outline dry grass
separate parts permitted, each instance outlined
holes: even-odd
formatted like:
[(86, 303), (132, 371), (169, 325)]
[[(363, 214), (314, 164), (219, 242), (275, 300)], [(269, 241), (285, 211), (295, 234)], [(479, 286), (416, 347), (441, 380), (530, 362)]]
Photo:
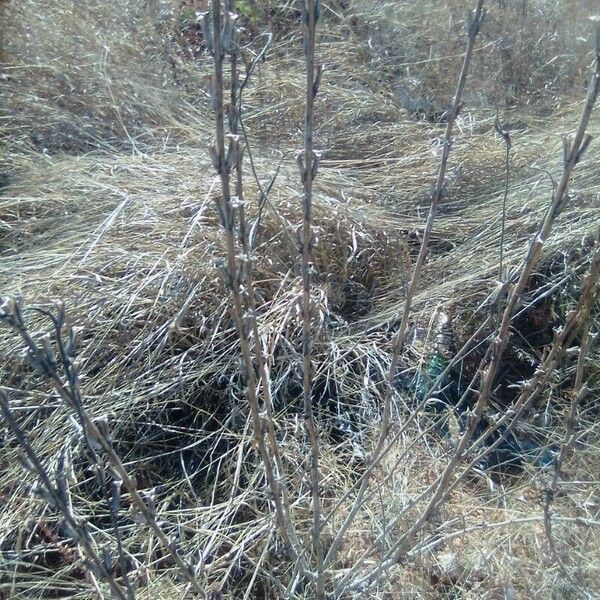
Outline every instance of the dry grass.
[[(282, 598), (293, 569), (266, 510), (266, 490), (248, 425), (235, 331), (215, 264), (224, 253), (213, 199), (217, 189), (206, 147), (211, 135), (207, 79), (212, 65), (203, 54), (192, 66), (177, 34), (175, 2), (151, 1), (142, 9), (136, 3), (113, 0), (88, 5), (52, 0), (41, 10), (34, 1), (3, 2), (0, 145), (5, 160), (0, 179), (0, 295), (22, 295), (29, 306), (64, 299), (70, 321), (83, 328), (78, 359), (85, 405), (93, 416), (108, 414), (114, 443), (141, 490), (156, 488), (158, 515), (214, 598)], [(393, 328), (401, 318), (404, 284), (423, 229), (443, 128), (409, 112), (393, 81), (418, 80), (417, 93), (437, 105), (449, 96), (462, 44), (459, 2), (433, 3), (425, 21), (408, 3), (333, 2), (326, 16), (318, 51), (327, 68), (317, 102), (318, 144), (324, 151), (314, 199), (317, 281), (313, 289), (315, 394), (321, 432), (323, 504), (326, 514), (356, 481), (376, 432)], [(562, 137), (575, 128), (589, 53), (583, 14), (572, 2), (532, 2), (523, 29), (505, 23), (522, 2), (490, 2), (489, 30), (458, 126), (446, 199), (440, 209), (423, 281), (415, 301), (414, 342), (403, 357), (403, 368), (412, 369), (426, 356), (436, 309), (449, 315), (449, 352), (461, 345), (481, 321), (480, 305), (496, 286), (504, 149), (493, 129), (496, 103), (513, 136), (505, 256), (508, 268), (518, 266), (550, 200), (553, 177), (561, 171)], [(591, 391), (581, 409), (575, 444), (553, 505), (555, 542), (570, 573), (568, 580), (549, 559), (540, 497), (552, 474), (529, 465), (519, 473), (499, 478), (483, 472), (461, 483), (406, 557), (368, 596), (378, 598), (594, 598), (600, 594), (598, 427), (599, 356), (597, 344), (588, 361)], [(298, 25), (291, 11), (289, 23), (245, 93), (244, 106), (257, 172), (264, 183), (280, 167), (260, 229), (254, 264), (262, 345), (269, 356), (278, 435), (293, 502), (293, 519), (307, 539), (311, 517), (301, 413), (301, 273), (293, 235), (303, 216), (295, 153), (301, 145), (303, 77)], [(57, 516), (35, 492), (8, 429), (0, 437), (0, 598), (97, 597), (75, 566), (82, 566)], [(511, 358), (524, 378), (529, 360), (540, 360), (551, 325), (559, 325), (576, 297), (598, 235), (600, 216), (600, 148), (594, 141), (577, 170), (569, 203), (562, 212), (525, 302)], [(1, 330), (0, 375), (18, 419), (51, 472), (62, 447), (73, 449), (72, 498), (77, 515), (88, 520), (98, 547), (114, 540), (108, 516), (66, 408), (27, 364), (15, 336)], [(366, 548), (373, 547), (365, 567), (375, 564), (389, 539), (378, 539), (386, 524), (442, 470), (452, 449), (435, 434), (420, 435), (430, 425), (424, 417), (402, 435), (373, 480), (373, 490), (328, 577), (338, 580)], [(120, 514), (123, 541), (139, 597), (182, 598), (186, 589), (148, 529), (128, 518), (125, 506)], [(523, 427), (557, 444), (562, 440), (574, 367), (566, 359)], [(514, 53), (532, 58), (498, 77), (498, 40), (508, 29), (522, 32), (502, 43)], [(398, 427), (415, 400), (406, 391), (397, 395), (393, 418)], [(351, 496), (324, 530), (326, 545), (349, 508)], [(246, 184), (251, 216), (256, 213), (257, 189), (248, 168)], [(600, 123), (595, 116), (589, 130), (597, 138)], [(410, 460), (394, 461), (410, 447)], [(298, 588), (293, 597), (310, 597)]]

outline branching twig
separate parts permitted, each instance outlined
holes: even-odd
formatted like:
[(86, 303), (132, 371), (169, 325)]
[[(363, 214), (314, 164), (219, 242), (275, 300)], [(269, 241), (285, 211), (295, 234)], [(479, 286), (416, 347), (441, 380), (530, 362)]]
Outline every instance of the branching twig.
[(505, 146), (505, 177), (502, 207), (501, 234), (499, 254), (499, 283), (504, 281), (503, 265), (505, 238), (507, 202), (509, 187), (510, 152), (512, 145), (510, 135), (507, 130), (501, 126), (498, 116), (496, 116), (495, 127), (496, 131), (503, 139)]
[[(226, 10), (222, 13), (221, 0), (212, 0), (210, 26), (205, 14), (201, 19), (209, 50), (213, 58), (214, 70), (212, 97), (215, 120), (215, 145), (211, 147), (213, 165), (221, 181), (221, 193), (215, 201), (224, 234), (226, 257), (222, 270), (225, 285), (230, 290), (232, 302), (231, 311), (239, 339), (246, 392), (254, 433), (255, 443), (265, 470), (265, 474), (275, 507), (276, 519), (280, 534), (297, 560), (302, 561), (302, 556), (295, 540), (294, 529), (289, 516), (283, 505), (281, 487), (278, 483), (265, 438), (265, 420), (259, 405), (257, 376), (253, 362), (248, 323), (255, 319), (255, 315), (247, 311), (243, 287), (245, 265), (240, 263), (237, 256), (235, 223), (240, 207), (239, 198), (234, 202), (231, 192), (231, 172), (237, 160), (242, 156), (238, 137), (232, 134), (227, 150), (225, 144), (224, 59), (235, 43), (235, 16)], [(247, 234), (242, 232), (243, 244), (247, 244)]]
[(65, 486), (58, 481), (56, 487), (53, 483), (50, 476), (41, 462), (25, 434), (15, 419), (11, 411), (9, 399), (4, 391), (0, 389), (0, 412), (15, 437), (20, 448), (24, 451), (26, 458), (23, 462), (32, 473), (36, 474), (42, 485), (42, 492), (49, 505), (60, 512), (67, 528), (74, 541), (82, 548), (85, 556), (89, 562), (89, 568), (109, 585), (113, 597), (118, 600), (130, 600), (126, 593), (116, 581), (114, 575), (96, 551), (92, 537), (86, 523), (78, 520), (74, 513), (64, 490)]
[[(444, 502), (464, 478), (467, 473), (506, 440), (513, 430), (519, 418), (533, 403), (541, 391), (545, 389), (555, 371), (559, 359), (566, 348), (570, 347), (575, 337), (581, 330), (582, 325), (588, 321), (591, 309), (598, 296), (594, 291), (600, 278), (600, 248), (594, 255), (576, 307), (567, 315), (567, 319), (563, 327), (555, 333), (553, 342), (543, 361), (538, 367), (530, 380), (526, 382), (518, 397), (499, 419), (476, 439), (465, 452), (463, 456), (473, 456), (463, 470), (447, 488), (440, 500), (440, 504)], [(504, 427), (504, 431), (493, 443), (488, 445), (479, 454), (473, 455), (490, 437), (494, 433)]]
[(410, 530), (418, 531), (437, 507), (460, 460), (488, 404), (499, 365), (510, 338), (510, 327), (514, 313), (519, 304), (534, 269), (540, 260), (544, 245), (552, 229), (553, 224), (567, 195), (569, 185), (575, 166), (589, 144), (589, 136), (585, 133), (600, 87), (600, 41), (598, 45), (594, 72), (590, 80), (588, 94), (577, 131), (573, 143), (568, 148), (565, 158), (563, 173), (559, 184), (554, 194), (548, 211), (538, 233), (531, 242), (528, 252), (522, 265), (518, 280), (513, 286), (496, 336), (491, 345), (489, 355), (485, 357), (478, 370), (482, 378), (481, 389), (467, 429), (457, 446), (456, 452), (444, 471), (437, 489), (424, 512)]
[[(242, 109), (242, 93), (257, 63), (267, 51), (272, 39), (271, 36), (246, 73), (244, 80), (240, 83), (238, 78), (239, 40), (239, 32), (236, 32), (230, 51), (230, 64), (231, 72), (229, 118), (230, 131), (236, 141), (240, 127), (243, 132), (244, 147), (241, 143), (236, 143), (234, 160), (235, 174), (235, 192), (239, 208), (238, 225), (239, 229), (238, 236), (241, 245), (246, 268), (241, 271), (245, 279), (239, 283), (244, 285), (247, 302), (247, 317), (252, 331), (254, 352), (262, 392), (264, 424), (274, 462), (274, 494), (281, 499), (281, 508), (294, 557), (302, 557), (303, 551), (291, 519), (289, 497), (285, 480), (283, 465), (275, 431), (270, 375), (261, 344), (257, 313), (257, 301), (252, 271), (253, 257), (253, 242), (262, 209), (268, 198), (268, 194), (278, 172), (278, 168), (266, 191), (263, 189), (255, 169), (250, 150), (249, 141), (244, 128)], [(243, 177), (243, 158), (244, 150), (248, 151), (252, 170), (260, 193), (259, 207), (257, 220), (251, 228), (247, 227), (245, 208)], [(228, 0), (228, 10), (233, 10), (233, 0)], [(257, 401), (258, 399), (258, 381), (257, 383)], [(302, 565), (304, 559), (299, 559)]]
[[(52, 348), (50, 336), (44, 336), (40, 345), (35, 341), (29, 331), (20, 303), (12, 299), (4, 299), (0, 309), (0, 319), (20, 335), (28, 350), (29, 359), (37, 370), (49, 380), (57, 394), (78, 417), (87, 446), (95, 453), (101, 450), (117, 476), (122, 482), (128, 492), (132, 507), (139, 515), (141, 520), (149, 526), (164, 549), (171, 557), (183, 577), (197, 593), (202, 593), (202, 589), (195, 576), (193, 568), (185, 562), (179, 553), (175, 542), (167, 536), (157, 522), (154, 507), (149, 505), (137, 489), (136, 483), (130, 476), (121, 459), (114, 449), (106, 421), (92, 419), (84, 408), (80, 393), (78, 375), (72, 354), (76, 341), (76, 331), (70, 329), (68, 343), (64, 343), (62, 337), (62, 326), (65, 322), (63, 305), (59, 305), (57, 318), (45, 310), (35, 309), (52, 320), (54, 328), (54, 340), (58, 349), (59, 362)], [(100, 464), (99, 457), (94, 457), (96, 467)], [(64, 371), (64, 377), (59, 372), (60, 367)]]
[(392, 342), (392, 358), (388, 374), (386, 395), (380, 435), (375, 452), (375, 457), (380, 452), (388, 434), (390, 425), (391, 406), (393, 394), (393, 382), (396, 376), (400, 356), (404, 347), (406, 335), (411, 314), (412, 302), (418, 286), (429, 248), (429, 243), (438, 206), (445, 193), (445, 177), (453, 140), (452, 136), (456, 120), (462, 108), (462, 98), (475, 45), (475, 41), (483, 23), (485, 12), (483, 6), (485, 0), (477, 0), (476, 6), (469, 18), (467, 47), (448, 119), (444, 136), (442, 155), (436, 181), (432, 195), (430, 208), (422, 240), (410, 283), (407, 288), (406, 295), (401, 322)]
[[(581, 321), (581, 335), (574, 387), (572, 391), (572, 398), (566, 424), (565, 437), (559, 455), (555, 461), (553, 475), (545, 491), (543, 510), (545, 532), (548, 542), (549, 549), (563, 576), (568, 579), (572, 579), (567, 568), (562, 560), (554, 542), (551, 517), (552, 511), (551, 506), (556, 494), (559, 479), (562, 472), (562, 467), (568, 451), (572, 448), (574, 443), (577, 411), (580, 403), (587, 391), (584, 381), (585, 364), (588, 357), (591, 343), (590, 328), (590, 313), (595, 296), (590, 294), (582, 312)], [(596, 285), (598, 276), (594, 281), (593, 273), (589, 273), (587, 285)]]

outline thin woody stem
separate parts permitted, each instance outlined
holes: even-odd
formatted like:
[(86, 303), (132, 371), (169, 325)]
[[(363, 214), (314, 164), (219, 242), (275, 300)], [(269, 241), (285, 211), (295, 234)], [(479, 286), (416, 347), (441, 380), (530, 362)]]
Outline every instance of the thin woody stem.
[(462, 98), (477, 37), (484, 19), (484, 0), (478, 0), (470, 19), (468, 31), (468, 42), (445, 131), (440, 164), (424, 232), (413, 273), (407, 289), (401, 322), (392, 342), (392, 358), (387, 379), (387, 387), (380, 435), (375, 452), (375, 457), (380, 452), (389, 432), (394, 379), (396, 375), (400, 356), (403, 350), (411, 314), (412, 302), (418, 286), (429, 248), (429, 244), (438, 207), (445, 193), (445, 179), (448, 161), (452, 146), (454, 125), (462, 107)]
[[(215, 145), (212, 150), (213, 162), (221, 183), (221, 193), (215, 201), (224, 233), (226, 253), (226, 265), (224, 269), (225, 285), (230, 289), (232, 302), (231, 310), (240, 344), (243, 371), (246, 387), (246, 393), (253, 427), (255, 443), (262, 461), (268, 486), (275, 506), (276, 520), (280, 534), (293, 553), (297, 553), (297, 546), (290, 537), (293, 532), (293, 527), (282, 504), (279, 488), (264, 436), (265, 420), (261, 412), (258, 399), (258, 385), (255, 367), (253, 363), (247, 323), (248, 319), (240, 279), (243, 265), (239, 263), (236, 252), (235, 209), (232, 201), (230, 180), (234, 157), (239, 150), (236, 139), (231, 140), (227, 152), (225, 147), (224, 98), (224, 81), (223, 68), (227, 45), (231, 45), (233, 32), (229, 28), (231, 24), (223, 21), (221, 14), (221, 0), (212, 0), (211, 10), (212, 22), (212, 53), (214, 66), (213, 85), (213, 101), (215, 124)], [(227, 13), (227, 19), (232, 17)]]
[(45, 491), (54, 505), (60, 512), (68, 528), (75, 539), (76, 543), (80, 545), (86, 557), (93, 566), (99, 576), (108, 583), (113, 597), (117, 600), (128, 600), (129, 597), (116, 581), (112, 573), (106, 566), (94, 547), (89, 529), (84, 522), (78, 522), (68, 502), (54, 485), (22, 429), (12, 415), (8, 398), (4, 391), (0, 390), (0, 412), (23, 450), (32, 469), (38, 476)]
[(54, 317), (46, 310), (37, 310), (52, 320), (54, 327), (54, 334), (65, 376), (61, 376), (57, 369), (58, 367), (49, 349), (49, 343), (40, 345), (34, 340), (28, 329), (19, 303), (7, 300), (0, 315), (10, 327), (20, 335), (28, 349), (30, 359), (38, 370), (49, 380), (57, 394), (78, 417), (88, 448), (92, 449), (95, 462), (99, 464), (94, 448), (100, 448), (114, 471), (119, 477), (128, 493), (131, 503), (156, 536), (164, 550), (169, 554), (183, 577), (197, 594), (203, 591), (196, 578), (192, 567), (186, 563), (180, 555), (175, 544), (167, 536), (158, 524), (154, 512), (138, 492), (136, 483), (130, 476), (120, 457), (114, 449), (109, 433), (92, 419), (85, 409), (80, 395), (78, 375), (72, 360), (62, 342), (60, 327), (64, 321), (64, 307), (59, 307), (59, 317)]
[[(257, 402), (259, 382), (262, 393), (262, 409), (265, 415), (264, 425), (274, 462), (274, 493), (281, 501), (282, 516), (292, 549), (293, 554), (297, 557), (301, 557), (303, 553), (301, 544), (297, 537), (290, 513), (290, 502), (284, 478), (283, 464), (275, 430), (269, 371), (262, 347), (257, 315), (257, 302), (252, 270), (252, 253), (251, 232), (247, 225), (245, 206), (243, 178), (243, 154), (248, 145), (247, 136), (243, 136), (245, 147), (238, 140), (239, 128), (243, 129), (241, 93), (244, 82), (240, 83), (238, 70), (239, 60), (239, 42), (237, 31), (230, 53), (230, 64), (231, 72), (229, 118), (230, 130), (236, 141), (234, 167), (235, 165), (235, 192), (239, 207), (238, 223), (239, 227), (239, 238), (246, 267), (244, 271), (244, 287), (246, 292), (247, 316), (252, 332), (254, 353), (259, 379), (257, 383)], [(257, 178), (262, 200), (265, 194)], [(233, 1), (229, 0), (229, 9), (233, 8)]]
[[(386, 450), (386, 441), (389, 435), (393, 394), (393, 383), (397, 372), (399, 361), (404, 345), (414, 296), (416, 292), (427, 255), (437, 209), (444, 193), (444, 184), (448, 161), (452, 145), (452, 136), (455, 123), (462, 106), (462, 98), (473, 53), (476, 39), (484, 19), (483, 0), (478, 0), (470, 21), (467, 46), (444, 136), (443, 151), (425, 229), (416, 263), (406, 293), (401, 322), (392, 342), (392, 355), (389, 369), (387, 373), (383, 412), (379, 436), (370, 462), (372, 466), (378, 464)], [(333, 559), (344, 536), (358, 513), (368, 486), (369, 478), (365, 477), (362, 481), (353, 505), (336, 536), (327, 557), (327, 564)]]
[(310, 474), (313, 519), (311, 533), (311, 540), (317, 568), (316, 595), (318, 599), (324, 598), (324, 556), (321, 538), (322, 524), (322, 510), (320, 494), (319, 451), (319, 437), (312, 408), (312, 356), (311, 324), (312, 216), (313, 184), (318, 168), (318, 158), (314, 150), (315, 111), (314, 106), (320, 78), (320, 69), (317, 69), (315, 60), (316, 28), (319, 4), (318, 0), (305, 0), (304, 5), (305, 40), (306, 96), (303, 159), (299, 160), (304, 191), (301, 245), (302, 253), (302, 341), (303, 403), (306, 432), (310, 446), (309, 468)]

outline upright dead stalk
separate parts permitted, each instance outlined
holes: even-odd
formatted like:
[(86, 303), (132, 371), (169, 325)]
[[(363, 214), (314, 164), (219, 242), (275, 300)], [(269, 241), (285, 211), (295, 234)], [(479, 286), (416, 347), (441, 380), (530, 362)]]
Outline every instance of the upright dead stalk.
[[(416, 292), (427, 255), (433, 226), (439, 203), (443, 197), (445, 188), (445, 177), (452, 144), (452, 136), (455, 123), (462, 107), (462, 98), (475, 45), (475, 41), (484, 19), (485, 12), (483, 8), (484, 0), (478, 0), (475, 8), (469, 19), (467, 48), (465, 53), (445, 131), (442, 156), (435, 185), (433, 190), (430, 208), (420, 248), (411, 279), (407, 287), (401, 322), (392, 342), (392, 356), (387, 378), (380, 432), (368, 472), (372, 472), (372, 466), (378, 463), (385, 452), (385, 443), (389, 435), (393, 389), (393, 383), (397, 373), (399, 359), (404, 346), (414, 296)], [(362, 480), (352, 507), (334, 539), (326, 558), (328, 565), (334, 558), (345, 534), (360, 510), (370, 478), (366, 475)]]
[(574, 387), (572, 391), (570, 409), (567, 417), (565, 434), (559, 455), (555, 461), (553, 475), (546, 488), (543, 509), (545, 531), (550, 551), (563, 576), (568, 579), (572, 579), (555, 545), (552, 527), (552, 506), (556, 493), (564, 462), (568, 452), (574, 444), (577, 413), (580, 402), (587, 392), (584, 380), (585, 369), (592, 341), (592, 337), (590, 333), (590, 313), (598, 298), (597, 284), (600, 273), (600, 249), (598, 249), (592, 263), (592, 267), (583, 288), (590, 289), (584, 299), (580, 313), (577, 315), (580, 326), (580, 340)]
[(512, 286), (499, 328), (491, 346), (491, 350), (485, 358), (479, 369), (482, 379), (480, 392), (468, 427), (457, 447), (455, 457), (446, 468), (437, 491), (432, 498), (428, 507), (424, 512), (427, 517), (431, 513), (449, 480), (488, 404), (499, 365), (510, 338), (510, 327), (513, 316), (519, 304), (532, 272), (539, 262), (546, 241), (563, 204), (566, 200), (570, 181), (575, 167), (589, 145), (591, 138), (586, 131), (600, 87), (600, 30), (597, 35), (595, 68), (589, 83), (588, 92), (578, 127), (572, 144), (566, 142), (562, 176), (553, 196), (548, 210), (538, 233), (532, 240), (520, 271), (517, 282)]
[[(289, 497), (285, 480), (282, 459), (275, 431), (273, 403), (271, 393), (271, 380), (266, 358), (262, 348), (257, 315), (257, 301), (253, 278), (252, 265), (253, 260), (252, 229), (248, 227), (246, 216), (244, 192), (243, 159), (246, 149), (250, 152), (248, 138), (244, 131), (241, 96), (242, 90), (252, 73), (252, 64), (243, 82), (239, 80), (240, 30), (234, 30), (230, 51), (230, 82), (229, 129), (235, 143), (233, 165), (235, 169), (235, 191), (236, 203), (239, 208), (238, 217), (238, 237), (245, 266), (240, 271), (244, 279), (238, 283), (244, 287), (246, 299), (246, 316), (250, 326), (253, 339), (254, 354), (259, 378), (257, 384), (257, 401), (261, 402), (258, 392), (262, 391), (262, 405), (261, 414), (264, 414), (264, 424), (274, 464), (274, 493), (281, 502), (282, 518), (284, 522), (293, 555), (303, 564), (303, 552), (291, 519)], [(264, 191), (257, 176), (255, 177), (259, 188), (259, 215), (269, 191)], [(232, 13), (234, 6), (234, 0), (227, 0), (227, 9)], [(270, 43), (270, 38), (259, 56), (263, 55)], [(239, 136), (241, 128), (243, 135)]]
[[(475, 440), (469, 446), (462, 456), (472, 457), (462, 471), (446, 489), (438, 504), (443, 503), (471, 469), (500, 445), (514, 429), (520, 416), (529, 409), (542, 391), (546, 389), (557, 367), (559, 360), (567, 348), (571, 347), (577, 335), (582, 333), (589, 321), (591, 309), (598, 297), (597, 288), (600, 277), (600, 248), (598, 248), (592, 257), (590, 268), (582, 286), (580, 297), (576, 305), (567, 315), (566, 321), (560, 329), (555, 331), (553, 342), (546, 354), (544, 359), (538, 366), (534, 374), (524, 385), (520, 393), (509, 409)], [(492, 434), (502, 428), (505, 428), (502, 434), (494, 442), (477, 454), (478, 449), (489, 439)], [(578, 364), (581, 369), (581, 352), (588, 353), (582, 339)], [(582, 391), (580, 388), (576, 395), (581, 395)], [(575, 388), (579, 385), (576, 379)]]
[[(227, 149), (225, 143), (224, 66), (225, 58), (236, 42), (235, 21), (237, 16), (226, 10), (222, 11), (222, 0), (211, 0), (211, 26), (204, 14), (201, 21), (206, 41), (213, 59), (214, 69), (212, 89), (212, 99), (215, 121), (215, 144), (211, 147), (212, 163), (221, 181), (221, 193), (215, 200), (224, 236), (226, 254), (225, 263), (222, 267), (223, 280), (231, 295), (232, 304), (231, 311), (240, 344), (245, 390), (252, 422), (255, 442), (264, 467), (268, 486), (275, 506), (276, 521), (281, 535), (297, 560), (301, 559), (291, 520), (282, 500), (282, 488), (277, 479), (265, 438), (265, 429), (274, 436), (271, 426), (265, 422), (264, 414), (259, 404), (257, 375), (253, 361), (249, 334), (251, 329), (257, 332), (255, 309), (255, 301), (251, 301), (248, 308), (243, 287), (247, 265), (238, 259), (236, 240), (240, 239), (247, 258), (248, 242), (245, 222), (236, 234), (236, 219), (244, 220), (241, 168), (242, 152), (238, 135), (231, 135)], [(236, 62), (232, 59), (235, 77), (232, 88), (230, 119), (236, 130), (239, 116), (236, 112), (237, 77)], [(231, 175), (234, 165), (237, 169), (236, 190), (240, 196), (234, 198), (231, 193)], [(272, 446), (276, 447), (276, 441), (272, 438)]]
[(312, 216), (313, 184), (319, 167), (319, 159), (314, 149), (315, 114), (314, 105), (320, 82), (321, 68), (317, 67), (315, 59), (316, 27), (319, 17), (320, 0), (305, 0), (302, 4), (303, 8), (305, 39), (306, 97), (303, 152), (297, 157), (304, 191), (303, 204), (303, 218), (301, 236), (302, 270), (302, 333), (303, 399), (305, 426), (310, 447), (310, 473), (313, 519), (311, 537), (317, 570), (316, 592), (317, 598), (324, 598), (324, 564), (323, 547), (321, 539), (322, 521), (320, 491), (319, 454), (319, 437), (313, 413), (312, 403), (311, 314), (311, 272), (313, 268), (311, 260), (313, 242), (312, 231)]
[(499, 283), (504, 281), (504, 271), (503, 267), (505, 238), (506, 220), (507, 201), (509, 189), (510, 165), (510, 153), (512, 146), (512, 144), (509, 132), (501, 126), (498, 116), (497, 115), (495, 123), (495, 128), (497, 132), (502, 138), (505, 145), (505, 178), (503, 195), (502, 208), (501, 235), (499, 249)]
[(401, 322), (392, 342), (392, 357), (387, 379), (387, 387), (380, 435), (374, 455), (380, 454), (384, 443), (389, 431), (394, 379), (396, 375), (400, 355), (403, 349), (411, 313), (412, 302), (418, 286), (427, 255), (434, 222), (439, 204), (445, 193), (445, 179), (448, 161), (452, 146), (452, 136), (456, 120), (462, 107), (462, 98), (465, 87), (477, 36), (483, 23), (485, 12), (483, 6), (485, 0), (478, 0), (473, 13), (469, 16), (468, 31), (468, 41), (462, 66), (448, 119), (444, 136), (442, 155), (437, 177), (432, 195), (430, 207), (422, 240), (412, 276), (406, 291), (406, 295)]
[(591, 140), (586, 131), (600, 88), (600, 28), (596, 38), (596, 53), (594, 70), (590, 78), (587, 96), (577, 130), (572, 143), (566, 142), (562, 175), (538, 233), (532, 240), (515, 284), (510, 284), (507, 304), (504, 310), (499, 328), (488, 352), (478, 370), (481, 377), (481, 386), (477, 402), (471, 416), (469, 426), (458, 444), (455, 455), (445, 469), (438, 488), (424, 514), (428, 519), (438, 502), (466, 448), (489, 402), (494, 382), (501, 360), (510, 338), (510, 329), (513, 316), (520, 303), (532, 272), (540, 261), (544, 246), (562, 206), (567, 199), (568, 189), (575, 166), (581, 159)]
[(95, 548), (89, 528), (85, 522), (78, 519), (74, 513), (68, 495), (67, 486), (64, 480), (64, 473), (58, 473), (56, 485), (52, 484), (51, 476), (46, 470), (29, 441), (26, 435), (17, 422), (12, 413), (8, 397), (4, 391), (0, 389), (0, 412), (25, 455), (23, 462), (31, 472), (37, 476), (41, 484), (44, 496), (49, 505), (60, 512), (66, 527), (76, 544), (82, 548), (85, 557), (89, 563), (89, 568), (109, 585), (112, 596), (117, 600), (131, 600), (131, 596), (127, 595), (117, 582), (112, 571), (102, 559)]

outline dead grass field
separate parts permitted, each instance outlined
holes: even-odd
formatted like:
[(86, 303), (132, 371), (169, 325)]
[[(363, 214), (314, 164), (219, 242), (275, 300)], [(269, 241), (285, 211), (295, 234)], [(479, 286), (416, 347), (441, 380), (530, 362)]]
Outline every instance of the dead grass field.
[[(216, 266), (223, 255), (222, 234), (212, 200), (220, 192), (208, 151), (213, 129), (209, 90), (212, 65), (190, 15), (173, 0), (74, 2), (70, 0), (0, 1), (0, 297), (22, 297), (26, 306), (49, 306), (63, 300), (69, 324), (81, 328), (76, 359), (85, 410), (94, 418), (106, 415), (114, 445), (140, 491), (153, 490), (157, 519), (190, 563), (208, 598), (313, 598), (311, 587), (293, 586), (294, 565), (276, 529), (261, 465), (253, 440), (239, 361), (239, 341), (228, 310), (228, 293)], [(424, 228), (444, 132), (444, 114), (451, 99), (465, 44), (464, 21), (472, 2), (431, 0), (426, 2), (324, 1), (316, 55), (325, 68), (316, 108), (316, 144), (323, 155), (314, 198), (313, 393), (321, 444), (322, 497), (326, 514), (335, 508), (321, 535), (330, 544), (351, 507), (356, 482), (377, 435), (393, 333), (402, 318), (405, 289)], [(490, 313), (485, 301), (497, 286), (506, 149), (493, 127), (497, 113), (511, 135), (504, 258), (507, 272), (520, 265), (546, 211), (562, 169), (563, 141), (577, 126), (593, 56), (593, 28), (587, 16), (600, 12), (598, 1), (490, 1), (456, 128), (445, 194), (435, 225), (400, 369), (409, 379), (423, 370), (433, 352), (451, 358)], [(364, 593), (336, 591), (330, 598), (592, 599), (600, 597), (600, 423), (599, 306), (590, 316), (591, 347), (585, 366), (586, 388), (552, 505), (553, 542), (561, 564), (549, 549), (542, 505), (554, 469), (527, 463), (507, 474), (480, 469), (460, 481), (430, 523), (416, 536), (402, 560)], [(252, 269), (257, 294), (260, 341), (270, 369), (275, 428), (296, 528), (307, 540), (311, 509), (302, 418), (300, 272), (295, 236), (302, 219), (302, 196), (295, 156), (302, 143), (304, 76), (301, 23), (292, 2), (238, 2), (251, 34), (249, 56), (259, 51), (268, 25), (274, 42), (244, 91), (243, 113), (256, 173), (263, 187), (274, 179), (260, 224)], [(594, 113), (587, 131), (595, 138), (576, 169), (569, 193), (517, 315), (490, 411), (501, 414), (535, 372), (580, 295), (582, 284), (600, 242), (600, 113)], [(0, 420), (0, 600), (111, 597), (102, 579), (95, 590), (77, 546), (23, 464), (22, 452), (5, 420)], [(433, 429), (425, 410), (398, 436), (372, 478), (366, 499), (326, 576), (331, 589), (365, 557), (356, 574), (367, 574), (428, 500), (419, 496), (442, 471), (452, 453), (452, 440)], [(30, 364), (19, 337), (5, 327), (0, 330), (0, 379), (15, 416), (47, 470), (55, 474), (61, 456), (69, 455), (69, 495), (75, 515), (88, 523), (95, 547), (115, 549), (115, 532), (69, 408)], [(124, 492), (118, 527), (136, 599), (194, 597), (151, 531), (131, 517)], [(575, 384), (579, 337), (562, 353), (556, 369), (517, 429), (547, 448), (560, 448)], [(409, 386), (395, 390), (391, 433), (399, 432), (418, 400)], [(471, 377), (495, 328), (488, 325), (454, 376)], [(250, 219), (257, 215), (259, 191), (246, 153), (245, 191)], [(48, 326), (33, 315), (30, 329), (37, 340)]]

